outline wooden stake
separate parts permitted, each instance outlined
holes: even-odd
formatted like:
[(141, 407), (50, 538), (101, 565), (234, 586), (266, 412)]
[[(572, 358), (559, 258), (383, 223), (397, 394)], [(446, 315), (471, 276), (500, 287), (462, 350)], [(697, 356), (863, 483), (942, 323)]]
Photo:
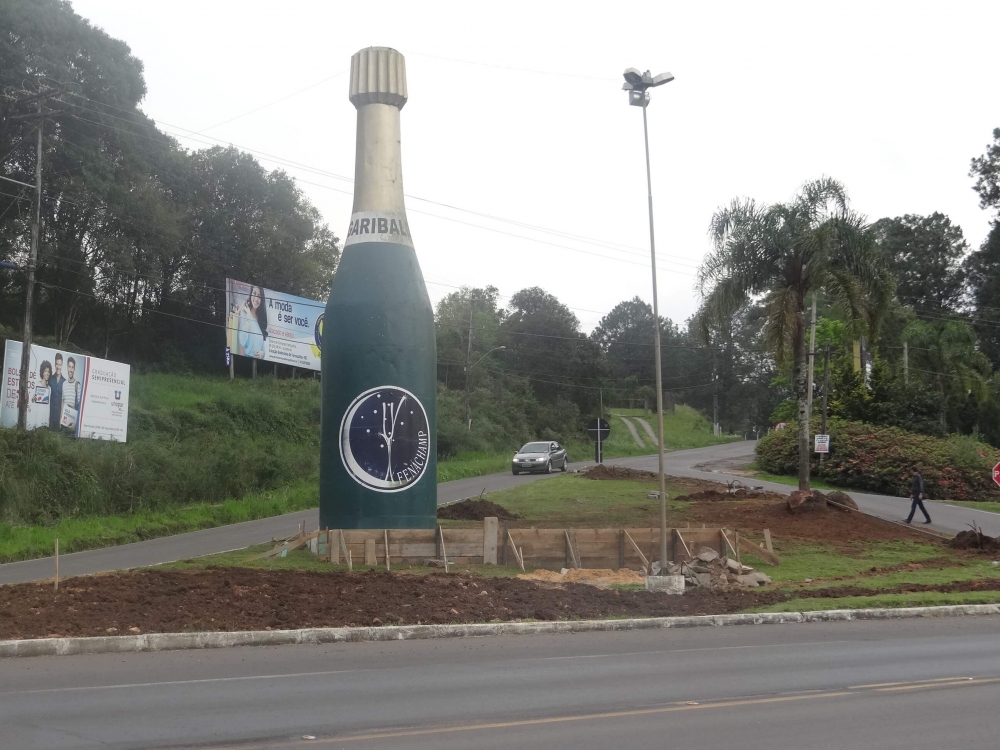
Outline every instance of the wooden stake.
[(735, 531), (735, 543), (734, 545), (736, 553), (736, 557), (737, 563), (741, 565), (740, 550), (740, 536), (738, 530)]
[(385, 563), (387, 572), (391, 571), (390, 563), (389, 542), (388, 537), (388, 533), (387, 529), (384, 529), (385, 560)]
[(54, 561), (55, 567), (54, 586), (54, 590), (58, 592), (59, 584), (59, 543), (57, 537), (54, 542)]
[[(683, 548), (689, 560), (693, 559), (693, 556), (684, 539), (679, 530), (675, 529), (675, 533)], [(663, 565), (662, 561), (660, 565)]]
[(350, 572), (353, 570), (350, 552), (347, 547), (343, 531), (342, 528), (339, 532), (339, 542), (341, 551)]
[(445, 547), (445, 543), (443, 535), (443, 530), (439, 523), (438, 527), (442, 557), (446, 573), (449, 572), (449, 565), (448, 561)]
[(328, 529), (326, 536), (326, 549), (327, 561), (331, 563), (339, 563), (339, 552), (334, 543), (334, 531)]
[(764, 529), (763, 533), (765, 540), (765, 546), (768, 552), (773, 552), (773, 548), (772, 543), (771, 534), (769, 529)]
[[(738, 556), (735, 548), (729, 538), (727, 533), (725, 529), (721, 530), (722, 535), (725, 540), (726, 545), (732, 554), (732, 559), (737, 559)], [(730, 553), (726, 553), (723, 549), (724, 555), (728, 557)]]
[(525, 568), (523, 558), (523, 551), (519, 552), (519, 551), (508, 529), (507, 536), (510, 546), (514, 554), (514, 556), (522, 572), (525, 572)]
[(564, 533), (568, 552), (568, 556), (573, 568), (577, 569), (581, 567), (575, 553), (568, 529)]
[(626, 530), (622, 529), (624, 536), (631, 544), (638, 554), (646, 570), (652, 575), (651, 565), (641, 550)]

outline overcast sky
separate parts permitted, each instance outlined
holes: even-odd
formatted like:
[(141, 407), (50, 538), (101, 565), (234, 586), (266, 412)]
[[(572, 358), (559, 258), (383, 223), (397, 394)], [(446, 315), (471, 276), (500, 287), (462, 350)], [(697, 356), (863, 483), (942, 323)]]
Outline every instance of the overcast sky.
[[(942, 211), (960, 225), (973, 249), (988, 232), (988, 214), (980, 210), (968, 173), (970, 158), (982, 154), (1000, 120), (995, 34), (1000, 25), (1000, 2), (627, 2), (418, 2), (301, 0), (73, 0), (75, 11), (128, 44), (144, 63), (148, 94), (142, 108), (167, 131), (182, 134), (178, 127), (256, 151), (267, 168), (280, 167), (262, 153), (304, 166), (286, 167), (340, 238), (345, 234), (352, 204), (353, 175), (356, 112), (347, 97), (350, 56), (365, 46), (392, 46), (405, 54), (410, 98), (402, 113), (403, 170), (408, 213), (420, 262), (434, 302), (459, 285), (494, 285), (505, 295), (539, 284), (574, 309), (586, 331), (623, 298), (652, 300), (641, 109), (628, 106), (620, 74), (628, 67), (672, 72), (677, 80), (653, 92), (649, 115), (661, 313), (682, 324), (698, 307), (694, 274), (709, 245), (706, 230), (714, 209), (744, 195), (768, 202), (787, 200), (805, 180), (828, 174), (845, 183), (855, 208), (871, 218)], [(207, 145), (181, 138), (187, 148)]]

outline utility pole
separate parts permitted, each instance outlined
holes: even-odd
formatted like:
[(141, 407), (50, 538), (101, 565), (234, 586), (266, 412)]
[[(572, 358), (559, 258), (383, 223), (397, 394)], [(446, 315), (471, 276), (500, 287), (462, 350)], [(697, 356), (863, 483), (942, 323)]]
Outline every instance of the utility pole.
[(471, 357), (471, 351), (473, 335), (474, 300), (470, 296), (470, 310), (469, 329), (467, 351), (467, 360), (464, 368), (465, 378), (465, 406), (467, 430), (471, 433), (470, 389), (469, 388), (470, 370), (469, 366)]
[(42, 187), (43, 110), (45, 96), (37, 99), (37, 129), (35, 176), (35, 204), (31, 232), (30, 250), (27, 271), (25, 294), (25, 307), (22, 337), (22, 355), (19, 376), (18, 405), (18, 416), (17, 425), (20, 430), (27, 430), (28, 390), (33, 332), (33, 313), (35, 278), (40, 237), (40, 218)]
[(603, 455), (601, 442), (601, 422), (603, 419), (603, 389), (599, 387), (600, 406), (597, 435), (597, 464), (603, 464)]
[(815, 344), (817, 320), (817, 308), (816, 295), (814, 291), (812, 297), (811, 320), (810, 347), (809, 345), (808, 364), (807, 393), (807, 407), (806, 412), (807, 418), (811, 418), (813, 398), (814, 378)]
[[(57, 88), (48, 87), (40, 84), (37, 92), (20, 91), (27, 96), (15, 101), (16, 104), (36, 103), (35, 113), (8, 116), (8, 121), (26, 121), (37, 120), (36, 134), (35, 201), (32, 223), (29, 256), (26, 269), (25, 306), (22, 336), (22, 353), (18, 389), (18, 429), (25, 430), (27, 426), (28, 391), (33, 333), (33, 313), (35, 278), (41, 233), (42, 166), (44, 122), (46, 116), (44, 105), (47, 100), (62, 93), (69, 84), (59, 84)], [(5, 178), (5, 180), (32, 187), (28, 184)]]
[(717, 364), (717, 356), (714, 347), (712, 351), (713, 367), (712, 371), (713, 383), (713, 435), (717, 436), (720, 434), (718, 418), (718, 387)]
[[(821, 428), (820, 434), (827, 434), (827, 416), (829, 388), (829, 372), (830, 350), (830, 342), (828, 338), (826, 342), (825, 360), (825, 364), (822, 413)], [(824, 454), (820, 453), (820, 462), (823, 461)]]
[(903, 348), (903, 360), (904, 380), (904, 384), (908, 385), (909, 380), (908, 377), (908, 342), (904, 341)]

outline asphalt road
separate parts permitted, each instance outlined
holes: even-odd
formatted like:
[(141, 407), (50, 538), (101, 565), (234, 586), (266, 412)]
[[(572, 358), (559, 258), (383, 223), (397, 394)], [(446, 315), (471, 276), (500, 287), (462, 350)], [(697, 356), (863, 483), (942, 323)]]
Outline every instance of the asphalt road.
[(10, 659), (0, 665), (0, 747), (19, 749), (198, 747), (221, 748), (366, 748), (419, 750), (541, 748), (576, 750), (641, 747), (838, 750), (867, 747), (885, 748), (994, 747), (1000, 724), (1000, 646), (998, 618), (967, 618), (703, 629), (214, 650), (141, 654)]
[[(102, 549), (60, 556), (60, 574), (65, 577), (158, 564), (242, 548), (293, 534), (303, 520), (310, 530), (318, 526), (318, 511), (314, 509), (265, 519)], [(747, 441), (673, 452), (665, 454), (665, 472), (672, 475), (723, 481), (747, 478), (725, 473), (727, 468), (752, 461), (755, 442)], [(442, 504), (493, 491), (545, 479), (548, 475), (513, 475), (508, 472), (438, 484), (438, 503)], [(927, 505), (934, 521), (933, 528), (956, 534), (974, 521), (990, 536), (1000, 536), (1000, 515), (931, 501)], [(50, 557), (36, 560), (0, 565), (0, 584), (46, 579), (52, 576), (54, 566)], [(851, 492), (850, 494), (862, 509), (892, 520), (901, 520), (909, 511), (909, 501), (902, 498)], [(610, 459), (606, 463), (657, 471), (657, 456)], [(754, 484), (762, 484), (769, 490), (786, 493), (794, 489), (787, 485), (752, 480)], [(573, 470), (594, 463), (590, 461), (570, 464)]]

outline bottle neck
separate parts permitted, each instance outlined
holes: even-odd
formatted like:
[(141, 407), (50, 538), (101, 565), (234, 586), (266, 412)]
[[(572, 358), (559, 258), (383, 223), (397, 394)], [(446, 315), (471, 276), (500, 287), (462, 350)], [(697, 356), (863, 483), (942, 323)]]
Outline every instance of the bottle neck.
[(358, 106), (354, 204), (350, 225), (344, 247), (357, 243), (372, 242), (385, 242), (413, 246), (405, 211), (402, 177), (400, 135), (400, 111), (396, 106), (379, 103)]
[(392, 105), (377, 103), (358, 106), (354, 198), (353, 212), (382, 211), (405, 211), (402, 178), (400, 134), (400, 110)]

